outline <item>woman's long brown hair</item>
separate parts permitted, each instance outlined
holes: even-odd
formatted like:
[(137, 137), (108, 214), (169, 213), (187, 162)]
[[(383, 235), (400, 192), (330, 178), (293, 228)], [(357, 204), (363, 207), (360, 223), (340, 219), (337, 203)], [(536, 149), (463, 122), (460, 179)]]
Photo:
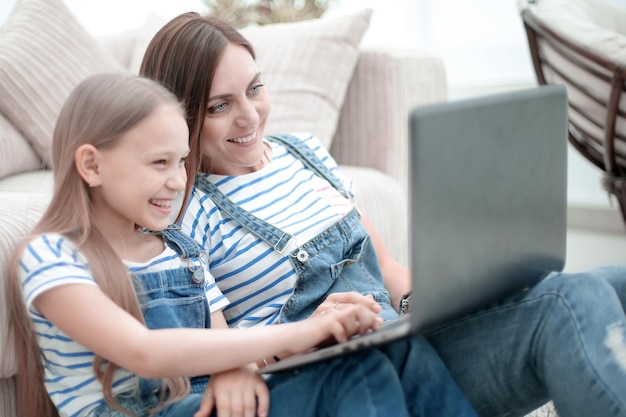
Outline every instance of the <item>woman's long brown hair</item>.
[[(255, 53), (251, 44), (233, 27), (219, 19), (209, 16), (202, 16), (197, 13), (189, 12), (174, 18), (158, 31), (149, 44), (146, 51), (139, 71), (140, 75), (157, 81), (173, 92), (184, 105), (190, 134), (189, 139), (190, 152), (187, 165), (187, 184), (184, 196), (184, 202), (188, 197), (197, 173), (208, 171), (208, 167), (203, 167), (200, 145), (201, 132), (207, 108), (210, 91), (216, 68), (225, 49), (229, 44), (243, 45), (255, 59)], [(182, 216), (182, 209), (178, 219)]]

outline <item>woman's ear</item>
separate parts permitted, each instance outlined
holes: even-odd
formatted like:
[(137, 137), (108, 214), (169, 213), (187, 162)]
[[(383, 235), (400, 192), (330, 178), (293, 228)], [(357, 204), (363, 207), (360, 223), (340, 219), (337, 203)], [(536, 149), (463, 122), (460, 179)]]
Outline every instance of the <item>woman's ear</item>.
[(83, 144), (75, 151), (75, 163), (78, 173), (89, 186), (90, 187), (96, 187), (100, 184), (98, 160), (99, 152), (97, 148), (90, 144)]

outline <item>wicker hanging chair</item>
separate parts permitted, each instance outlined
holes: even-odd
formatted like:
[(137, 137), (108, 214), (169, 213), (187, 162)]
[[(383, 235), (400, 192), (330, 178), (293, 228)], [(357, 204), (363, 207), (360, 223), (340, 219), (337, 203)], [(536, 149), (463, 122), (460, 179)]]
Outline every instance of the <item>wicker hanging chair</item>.
[[(599, 28), (602, 33), (597, 36), (576, 36), (573, 34), (589, 35), (589, 31), (581, 30), (572, 25), (571, 31), (562, 30), (563, 26), (555, 27), (552, 21), (538, 12), (535, 2), (520, 1), (519, 8), (527, 36), (531, 55), (538, 83), (542, 85), (556, 83), (565, 84), (568, 92), (569, 120), (568, 134), (570, 143), (588, 160), (604, 172), (602, 187), (617, 199), (625, 226), (626, 222), (626, 100), (624, 93), (626, 86), (626, 35), (601, 27), (601, 22), (593, 21), (583, 22), (589, 28)], [(569, 23), (589, 17), (585, 12), (590, 7), (614, 7), (602, 0), (567, 0), (571, 3), (559, 9), (559, 16)], [(607, 55), (602, 52), (597, 43), (602, 39), (609, 39), (613, 45), (624, 43), (624, 62), (620, 62), (618, 54)], [(594, 17), (611, 15), (603, 9), (602, 13), (591, 13)], [(626, 9), (614, 9), (623, 14)], [(593, 40), (586, 42), (580, 37)], [(573, 11), (574, 16), (566, 16)]]

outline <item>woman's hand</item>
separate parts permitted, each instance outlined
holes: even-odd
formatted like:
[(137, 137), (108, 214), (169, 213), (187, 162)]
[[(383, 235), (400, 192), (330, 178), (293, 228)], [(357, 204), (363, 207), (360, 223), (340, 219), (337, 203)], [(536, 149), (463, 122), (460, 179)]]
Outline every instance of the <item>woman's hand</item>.
[(311, 317), (301, 322), (310, 327), (309, 332), (317, 331), (321, 339), (317, 346), (322, 346), (336, 342), (343, 342), (358, 334), (364, 334), (379, 327), (384, 321), (378, 315), (380, 307), (371, 296), (364, 296), (357, 293), (332, 294), (317, 310)]
[(248, 366), (212, 375), (207, 386), (200, 408), (193, 417), (208, 417), (216, 407), (218, 417), (224, 416), (235, 417), (266, 417), (269, 412), (269, 391), (262, 377), (257, 373), (254, 365)]
[(361, 305), (373, 312), (377, 314), (382, 310), (381, 306), (377, 303), (371, 295), (365, 295), (355, 292), (344, 292), (342, 293), (334, 293), (329, 295), (322, 304), (320, 304), (313, 314), (314, 316), (333, 309), (342, 309), (349, 305)]

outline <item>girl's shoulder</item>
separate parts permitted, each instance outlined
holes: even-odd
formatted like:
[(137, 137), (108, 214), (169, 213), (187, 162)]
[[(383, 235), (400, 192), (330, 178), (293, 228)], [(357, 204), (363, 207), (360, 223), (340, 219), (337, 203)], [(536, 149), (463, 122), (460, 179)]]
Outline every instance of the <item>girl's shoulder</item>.
[(61, 234), (52, 233), (37, 235), (32, 236), (25, 241), (24, 248), (21, 254), (22, 259), (32, 258), (39, 261), (43, 261), (50, 258), (56, 259), (68, 257), (75, 259), (79, 256), (79, 250), (75, 244), (69, 239)]
[(86, 283), (95, 285), (87, 260), (74, 243), (64, 236), (57, 234), (44, 234), (31, 237), (25, 244), (19, 258), (17, 271), (18, 277), (22, 284), (27, 305), (29, 305), (36, 296), (51, 288), (70, 283)]

